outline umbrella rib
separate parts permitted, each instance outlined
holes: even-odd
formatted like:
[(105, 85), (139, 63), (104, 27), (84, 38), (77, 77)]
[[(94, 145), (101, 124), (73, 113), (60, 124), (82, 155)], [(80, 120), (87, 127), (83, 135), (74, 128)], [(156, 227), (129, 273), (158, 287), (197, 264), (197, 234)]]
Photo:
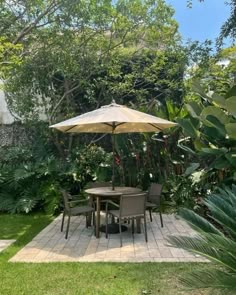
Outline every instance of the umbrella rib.
[(74, 126), (70, 127), (64, 131), (67, 132), (69, 131), (78, 125), (72, 125)]
[[(149, 123), (149, 125), (155, 128), (159, 131), (160, 131), (164, 130), (162, 129), (159, 127), (158, 127), (151, 123)], [(112, 124), (108, 123), (103, 122), (105, 123), (102, 124), (109, 126), (109, 127), (113, 127), (113, 124), (116, 122), (112, 122)], [(69, 131), (78, 125), (72, 125), (74, 126), (70, 127), (63, 132), (67, 132)], [(121, 122), (123, 123), (117, 123), (119, 124), (115, 125), (115, 128), (121, 125), (125, 124), (125, 122)]]
[[(71, 130), (78, 125), (72, 125), (74, 126), (70, 127), (63, 132), (67, 132)], [(103, 124), (108, 126), (111, 127), (114, 125), (111, 125), (116, 122), (112, 122), (112, 124), (107, 123), (104, 122)], [(123, 122), (121, 123), (120, 123), (114, 126), (116, 127), (120, 126), (121, 125), (126, 123)]]
[[(106, 125), (110, 126), (111, 128), (115, 122), (116, 121), (112, 122), (112, 124), (104, 122), (103, 124)], [(125, 124), (125, 122), (122, 122), (116, 125), (115, 126), (115, 127)]]
[(108, 126), (111, 127), (116, 127), (114, 129), (119, 126), (125, 124), (125, 122), (118, 123), (117, 125), (113, 125), (116, 123), (114, 122), (111, 123), (113, 124), (107, 123), (104, 122), (103, 124)]
[(160, 128), (151, 123), (149, 123), (149, 125), (155, 128), (160, 131), (164, 130)]

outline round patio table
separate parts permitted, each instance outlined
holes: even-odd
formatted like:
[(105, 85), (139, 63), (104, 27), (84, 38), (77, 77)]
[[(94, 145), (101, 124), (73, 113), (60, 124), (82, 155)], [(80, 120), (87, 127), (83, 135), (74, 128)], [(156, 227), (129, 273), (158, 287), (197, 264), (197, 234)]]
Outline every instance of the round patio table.
[(118, 198), (122, 195), (129, 194), (136, 194), (141, 192), (142, 190), (138, 188), (130, 187), (115, 187), (114, 191), (111, 187), (96, 187), (98, 188), (94, 188), (86, 189), (85, 191), (88, 195), (89, 193), (90, 198), (96, 198), (96, 238), (99, 238), (100, 232), (100, 204), (102, 199), (111, 199)]

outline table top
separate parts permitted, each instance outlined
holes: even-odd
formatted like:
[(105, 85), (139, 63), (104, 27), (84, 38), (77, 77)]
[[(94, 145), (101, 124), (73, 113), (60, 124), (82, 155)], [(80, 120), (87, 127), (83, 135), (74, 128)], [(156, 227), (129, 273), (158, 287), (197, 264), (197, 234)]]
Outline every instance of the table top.
[(138, 188), (130, 187), (115, 187), (114, 191), (113, 189), (112, 191), (112, 187), (96, 187), (98, 188), (94, 188), (86, 189), (85, 192), (91, 195), (102, 196), (119, 196), (123, 194), (136, 194), (141, 192), (142, 190)]

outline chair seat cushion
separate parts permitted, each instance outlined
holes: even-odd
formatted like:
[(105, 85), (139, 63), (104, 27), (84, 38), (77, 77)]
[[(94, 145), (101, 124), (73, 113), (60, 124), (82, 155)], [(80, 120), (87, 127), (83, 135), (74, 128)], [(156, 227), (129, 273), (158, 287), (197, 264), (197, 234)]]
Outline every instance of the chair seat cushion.
[(146, 202), (146, 208), (151, 208), (158, 207), (158, 205), (154, 203), (148, 202)]
[[(118, 218), (119, 218), (119, 210), (110, 210), (109, 209), (108, 214), (110, 214)], [(132, 218), (133, 217), (134, 218), (139, 217), (143, 217), (143, 213), (142, 215), (130, 215), (126, 217), (127, 216), (123, 216), (122, 219), (127, 218)]]
[(77, 215), (90, 212), (94, 211), (94, 209), (90, 206), (80, 206), (82, 207), (77, 207), (71, 208), (71, 215)]

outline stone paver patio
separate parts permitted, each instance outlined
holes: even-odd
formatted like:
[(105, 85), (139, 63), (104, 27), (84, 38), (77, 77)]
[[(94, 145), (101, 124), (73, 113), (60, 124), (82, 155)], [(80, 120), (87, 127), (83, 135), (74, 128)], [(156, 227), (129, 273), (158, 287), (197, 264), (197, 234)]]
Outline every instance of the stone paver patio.
[(108, 239), (105, 238), (105, 234), (102, 232), (99, 240), (94, 237), (92, 228), (85, 228), (85, 216), (73, 217), (71, 220), (69, 236), (67, 240), (64, 237), (65, 232), (61, 233), (60, 230), (61, 221), (62, 215), (58, 216), (53, 222), (44, 229), (28, 244), (18, 252), (15, 256), (10, 259), (11, 262), (77, 262), (133, 262), (204, 262), (207, 260), (197, 255), (191, 254), (184, 250), (169, 247), (166, 238), (169, 235), (186, 235), (191, 236), (195, 235), (194, 231), (183, 221), (178, 219), (173, 215), (163, 215), (164, 227), (161, 229), (159, 215), (154, 213), (153, 216), (153, 222), (148, 222), (147, 226), (148, 230), (148, 243), (145, 242), (144, 233), (131, 235), (131, 229), (123, 233), (123, 247), (120, 247), (119, 234), (110, 234)]

